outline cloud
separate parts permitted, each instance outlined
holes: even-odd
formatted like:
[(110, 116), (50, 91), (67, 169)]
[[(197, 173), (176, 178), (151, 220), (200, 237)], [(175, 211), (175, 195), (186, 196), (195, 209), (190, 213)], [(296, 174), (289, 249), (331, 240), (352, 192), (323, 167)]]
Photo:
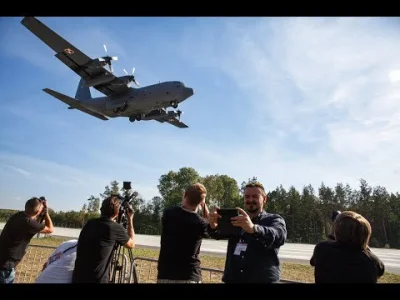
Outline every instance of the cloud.
[(388, 76), (391, 82), (395, 82), (400, 81), (400, 70), (394, 70), (389, 72)]
[[(105, 186), (111, 182), (115, 177), (118, 181), (118, 175), (112, 171), (108, 174), (110, 177), (99, 174), (90, 170), (79, 169), (66, 165), (47, 160), (39, 159), (32, 157), (4, 152), (0, 152), (0, 165), (6, 166), (16, 172), (14, 176), (5, 168), (0, 168), (0, 197), (1, 207), (20, 209), (26, 200), (33, 196), (40, 196), (45, 195), (53, 204), (52, 208), (59, 210), (67, 210), (72, 209), (79, 210), (91, 194), (97, 195), (103, 191)], [(146, 200), (150, 200), (154, 196), (159, 195), (156, 187), (137, 184), (132, 185)], [(6, 199), (15, 199), (15, 201), (10, 202)], [(29, 168), (30, 172), (24, 170)], [(27, 175), (30, 175), (28, 180)]]
[[(102, 43), (107, 44), (108, 51), (119, 56), (120, 60), (133, 56), (135, 61), (146, 61), (146, 68), (138, 68), (142, 85), (158, 76), (176, 76), (193, 80), (197, 98), (188, 102), (185, 117), (190, 126), (189, 130), (177, 130), (167, 125), (154, 122), (127, 123), (123, 120), (100, 122), (79, 112), (66, 111), (62, 103), (37, 106), (41, 96), (29, 98), (29, 102), (12, 102), (4, 111), (12, 112), (19, 125), (2, 133), (1, 146), (5, 149), (0, 156), (0, 162), (30, 172), (29, 180), (20, 173), (1, 170), (2, 199), (27, 198), (31, 194), (50, 194), (60, 209), (80, 209), (85, 198), (102, 191), (111, 180), (132, 181), (132, 186), (149, 199), (158, 194), (157, 187), (159, 176), (185, 166), (194, 167), (202, 175), (220, 173), (234, 177), (239, 182), (255, 175), (270, 188), (293, 185), (299, 188), (310, 183), (316, 187), (323, 181), (330, 186), (340, 181), (357, 187), (359, 178), (363, 178), (373, 185), (380, 184), (393, 191), (397, 190), (400, 163), (396, 160), (400, 149), (399, 135), (400, 121), (400, 89), (399, 80), (400, 60), (397, 54), (400, 44), (399, 34), (394, 20), (382, 18), (286, 18), (191, 19), (184, 27), (182, 36), (175, 34), (173, 47), (162, 34), (149, 35), (151, 31), (136, 36), (136, 41), (151, 36), (153, 40), (145, 40), (147, 46), (126, 44), (120, 31), (91, 23), (83, 28), (80, 20), (70, 29), (65, 23), (46, 18), (44, 22), (93, 57), (103, 55)], [(72, 72), (55, 59), (51, 61), (44, 45), (33, 36), (29, 40), (33, 55), (13, 49), (27, 37), (29, 33), (18, 39), (9, 35), (10, 43), (1, 45), (6, 54), (24, 58), (58, 76), (51, 87), (57, 90), (57, 81), (62, 87), (61, 92), (74, 90), (78, 80)], [(38, 133), (35, 142), (29, 133), (21, 134), (23, 127)], [(27, 138), (31, 138), (29, 150), (23, 147)], [(46, 151), (40, 152), (41, 145), (47, 145)], [(60, 118), (57, 110), (65, 110)], [(64, 75), (74, 79), (61, 80)], [(158, 45), (158, 49), (150, 48), (154, 43)], [(42, 58), (48, 62), (46, 66), (41, 63)], [(20, 208), (22, 203), (13, 200)], [(78, 34), (75, 27), (82, 27)], [(166, 57), (171, 58), (161, 65)]]
[[(246, 96), (242, 107), (250, 106), (253, 116), (252, 120), (255, 136), (259, 136), (259, 140), (242, 138), (245, 146), (224, 155), (226, 163), (243, 162), (245, 167), (233, 166), (229, 168), (233, 174), (253, 173), (273, 185), (283, 183), (299, 186), (309, 183), (317, 184), (323, 181), (331, 183), (346, 181), (354, 186), (361, 177), (375, 184), (381, 184), (393, 190), (398, 188), (398, 177), (395, 173), (400, 167), (397, 157), (400, 147), (399, 131), (400, 119), (400, 87), (397, 83), (400, 66), (398, 19), (380, 18), (268, 18), (253, 22), (238, 20), (226, 20), (224, 29), (214, 33), (201, 22), (187, 28), (182, 48), (188, 61), (197, 59), (199, 67), (221, 71), (231, 78)], [(194, 37), (201, 39), (201, 43), (206, 45), (202, 50), (205, 55), (193, 51)]]
[(21, 168), (16, 167), (12, 165), (9, 165), (5, 164), (4, 166), (9, 169), (20, 174), (24, 175), (24, 176), (28, 177), (32, 174), (31, 173)]

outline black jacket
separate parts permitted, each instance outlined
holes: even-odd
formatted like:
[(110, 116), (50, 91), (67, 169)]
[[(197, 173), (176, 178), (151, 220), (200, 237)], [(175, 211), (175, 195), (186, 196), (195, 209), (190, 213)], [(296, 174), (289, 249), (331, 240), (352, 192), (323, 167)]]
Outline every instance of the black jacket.
[(315, 267), (315, 283), (376, 283), (379, 277), (383, 275), (385, 271), (385, 267), (382, 261), (377, 256), (373, 254), (369, 248), (365, 249), (358, 249), (345, 244), (340, 243), (336, 241), (328, 241), (319, 242), (315, 247), (313, 255), (310, 261), (310, 264)]

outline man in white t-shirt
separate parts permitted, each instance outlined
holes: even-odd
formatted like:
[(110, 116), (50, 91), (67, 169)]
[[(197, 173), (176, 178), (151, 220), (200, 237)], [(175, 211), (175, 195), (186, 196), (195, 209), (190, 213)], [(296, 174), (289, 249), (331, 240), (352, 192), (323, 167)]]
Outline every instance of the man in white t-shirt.
[(76, 256), (77, 242), (79, 241), (75, 239), (76, 240), (70, 240), (63, 243), (53, 252), (47, 261), (44, 265), (42, 271), (36, 279), (36, 283), (71, 283), (72, 279), (72, 275), (74, 268)]

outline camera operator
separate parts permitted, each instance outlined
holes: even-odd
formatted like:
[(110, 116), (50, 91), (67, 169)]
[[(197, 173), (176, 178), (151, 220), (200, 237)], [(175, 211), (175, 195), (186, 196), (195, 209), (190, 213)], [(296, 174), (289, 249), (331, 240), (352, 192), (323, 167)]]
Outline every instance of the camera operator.
[[(202, 239), (208, 236), (207, 230), (208, 226), (208, 209), (205, 200), (207, 191), (203, 184), (198, 183), (188, 186), (184, 194), (181, 205), (165, 209), (162, 218), (162, 227), (160, 252), (158, 262), (158, 283), (201, 283), (202, 280), (199, 255)], [(201, 206), (204, 218), (196, 212)]]
[[(246, 211), (238, 207), (237, 209), (240, 215), (231, 219), (233, 225), (242, 228), (241, 232), (229, 238), (224, 273), (222, 281), (226, 283), (272, 283), (279, 282), (281, 270), (278, 256), (278, 252), (281, 246), (285, 243), (287, 236), (286, 224), (283, 218), (277, 214), (267, 213), (263, 208), (267, 201), (267, 197), (263, 185), (258, 182), (251, 182), (246, 185), (244, 193), (244, 207)], [(210, 214), (209, 221), (210, 225), (209, 232), (210, 236), (216, 239), (221, 239), (226, 238), (218, 229), (218, 218), (221, 217), (216, 210)]]
[[(8, 220), (0, 236), (0, 283), (13, 283), (15, 278), (15, 269), (18, 264), (23, 258), (26, 252), (26, 250), (33, 236), (38, 233), (48, 234), (54, 232), (53, 224), (47, 210), (47, 201), (34, 197), (26, 202), (24, 211), (17, 212)], [(44, 224), (40, 222), (36, 219), (44, 214)]]
[(134, 248), (135, 244), (135, 234), (133, 226), (133, 210), (128, 210), (128, 227), (126, 231), (122, 224), (116, 223), (115, 220), (118, 216), (120, 208), (120, 201), (118, 196), (113, 195), (104, 200), (101, 207), (101, 217), (89, 220), (85, 225), (80, 234), (78, 241), (77, 254), (73, 274), (72, 283), (109, 283), (109, 272), (112, 255), (112, 251), (116, 243), (127, 248)]

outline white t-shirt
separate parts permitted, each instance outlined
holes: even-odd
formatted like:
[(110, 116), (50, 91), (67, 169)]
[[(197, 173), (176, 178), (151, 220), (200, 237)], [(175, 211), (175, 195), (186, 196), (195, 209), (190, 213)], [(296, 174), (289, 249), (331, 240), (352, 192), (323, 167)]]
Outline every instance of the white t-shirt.
[(50, 256), (46, 263), (47, 265), (37, 278), (35, 283), (71, 283), (72, 279), (72, 275), (74, 268), (75, 264), (77, 244), (78, 240), (70, 240), (61, 244)]

